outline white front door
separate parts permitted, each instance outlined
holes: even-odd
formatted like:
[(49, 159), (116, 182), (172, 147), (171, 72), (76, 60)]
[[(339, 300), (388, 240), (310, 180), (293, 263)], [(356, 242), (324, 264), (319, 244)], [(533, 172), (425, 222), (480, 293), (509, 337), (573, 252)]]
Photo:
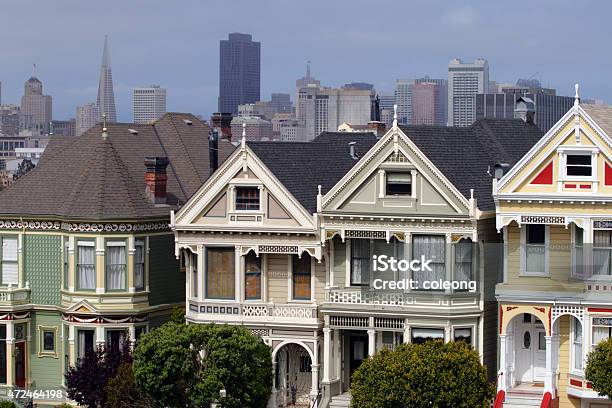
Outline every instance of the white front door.
[(516, 377), (519, 382), (525, 383), (544, 382), (546, 358), (546, 349), (545, 330), (543, 324), (538, 319), (533, 316), (525, 313), (522, 317), (517, 317), (520, 321), (516, 322), (515, 330), (516, 366)]

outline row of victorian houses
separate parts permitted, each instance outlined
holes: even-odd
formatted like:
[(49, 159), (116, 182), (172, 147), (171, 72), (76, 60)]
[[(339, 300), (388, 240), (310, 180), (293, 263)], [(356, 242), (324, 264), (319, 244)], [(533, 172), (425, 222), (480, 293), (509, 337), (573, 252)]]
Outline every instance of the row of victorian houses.
[[(612, 122), (612, 108), (580, 104), (577, 96), (575, 106), (544, 136), (533, 122), (534, 106), (528, 98), (519, 100), (516, 119), (481, 119), (470, 127), (394, 126), (383, 135), (367, 133), (325, 133), (305, 143), (226, 141), (190, 114), (167, 114), (151, 125), (115, 124), (96, 127), (77, 139), (54, 137), (37, 168), (0, 194), (1, 285), (0, 290), (0, 388), (62, 389), (64, 371), (98, 343), (114, 349), (166, 321), (175, 305), (185, 306), (186, 322), (242, 324), (270, 346), (275, 377), (269, 407), (288, 407), (295, 392), (298, 406), (348, 407), (351, 374), (367, 358), (383, 348), (432, 340), (468, 342), (480, 355), (498, 389), (506, 393), (506, 407), (538, 405), (547, 393), (559, 407), (612, 408), (590, 388), (583, 375), (586, 355), (599, 341), (612, 336)], [(430, 271), (373, 270), (372, 258), (378, 256), (430, 260)], [(415, 286), (381, 289), (376, 282), (406, 279), (420, 283)]]

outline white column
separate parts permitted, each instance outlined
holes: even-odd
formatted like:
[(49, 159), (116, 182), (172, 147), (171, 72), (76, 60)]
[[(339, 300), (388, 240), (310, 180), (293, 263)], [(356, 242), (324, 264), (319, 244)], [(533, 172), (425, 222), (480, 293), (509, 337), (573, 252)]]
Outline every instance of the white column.
[(500, 338), (499, 365), (497, 388), (498, 391), (507, 391), (507, 381), (506, 376), (508, 372), (507, 367), (507, 340), (505, 334), (500, 334), (499, 337)]
[(386, 191), (385, 170), (380, 170), (378, 171), (379, 177), (379, 198), (384, 198), (386, 193)]
[(552, 354), (553, 356), (552, 343), (552, 336), (545, 336), (546, 344), (546, 369), (545, 373), (544, 384), (545, 392), (547, 391), (551, 392), (553, 398), (555, 398), (555, 390), (553, 384), (553, 378), (555, 371), (553, 367), (553, 361)]
[(319, 369), (320, 365), (318, 364), (313, 363), (311, 366), (311, 391), (310, 396), (311, 394), (312, 399), (315, 399), (317, 397), (319, 389), (318, 385)]
[(276, 365), (277, 365), (276, 361), (272, 361), (272, 379), (273, 381), (272, 386), (272, 390), (270, 398), (268, 401), (268, 408), (276, 408), (276, 399), (277, 395), (276, 382)]
[(339, 329), (334, 329), (333, 334), (333, 342), (334, 346), (332, 358), (333, 359), (334, 377), (336, 379), (340, 379), (341, 375), (342, 357), (343, 353), (341, 341), (341, 333)]
[(375, 350), (376, 332), (374, 329), (370, 329), (367, 331), (368, 335), (368, 354), (370, 357), (374, 355), (375, 354)]
[(96, 346), (100, 345), (104, 345), (105, 343), (104, 329), (102, 326), (98, 326), (95, 328), (96, 342)]
[(405, 343), (409, 343), (411, 334), (408, 318), (404, 320), (404, 325), (403, 342)]
[(330, 383), (330, 372), (331, 358), (332, 360), (331, 353), (332, 349), (331, 348), (331, 329), (327, 327), (323, 329), (324, 339), (324, 349), (323, 372), (323, 383)]
[(14, 325), (12, 321), (6, 321), (6, 357), (7, 371), (6, 382), (7, 386), (14, 386), (14, 360), (15, 344), (14, 329)]

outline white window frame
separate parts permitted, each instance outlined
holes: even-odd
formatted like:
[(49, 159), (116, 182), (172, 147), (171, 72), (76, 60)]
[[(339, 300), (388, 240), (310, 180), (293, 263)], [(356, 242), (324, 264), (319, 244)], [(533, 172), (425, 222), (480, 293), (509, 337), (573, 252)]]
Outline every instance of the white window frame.
[[(571, 320), (570, 321), (570, 372), (574, 374), (581, 375), (583, 374), (585, 363), (584, 359), (586, 332), (583, 324), (574, 316), (570, 315)], [(576, 368), (575, 349), (576, 328), (576, 324), (581, 324), (582, 334), (582, 353), (581, 351), (582, 359), (582, 369)]]
[[(0, 281), (3, 286), (7, 286), (10, 284), (14, 286), (18, 286), (19, 282), (19, 250), (20, 244), (18, 235), (2, 235), (0, 238)], [(15, 260), (4, 260), (3, 257), (5, 241), (6, 239), (15, 240), (16, 246), (16, 256)], [(16, 271), (16, 281), (4, 283), (4, 273), (3, 266), (6, 264), (15, 265)]]
[[(545, 224), (523, 224), (520, 229), (520, 276), (527, 277), (549, 277), (550, 275), (549, 259), (550, 231), (550, 226)], [(528, 272), (526, 269), (527, 259), (526, 261), (527, 229), (528, 225), (545, 225), (545, 238), (544, 249), (545, 247), (544, 258), (545, 270), (542, 272)]]
[[(597, 154), (599, 153), (599, 148), (592, 146), (579, 147), (577, 146), (573, 146), (568, 148), (561, 147), (557, 149), (559, 160), (559, 165), (558, 172), (560, 181), (590, 181), (594, 182), (598, 180)], [(571, 176), (567, 174), (567, 155), (582, 155), (591, 157), (591, 170), (592, 168), (591, 176)]]

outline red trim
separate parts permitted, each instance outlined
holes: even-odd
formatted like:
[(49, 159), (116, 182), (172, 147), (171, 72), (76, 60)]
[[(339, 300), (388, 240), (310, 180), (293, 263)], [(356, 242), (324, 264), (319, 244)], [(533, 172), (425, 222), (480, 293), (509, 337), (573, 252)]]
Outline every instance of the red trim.
[(553, 184), (553, 162), (550, 162), (531, 182), (530, 184), (535, 185), (533, 184), (540, 185), (549, 185)]
[(580, 189), (590, 189), (591, 187), (591, 185), (589, 184), (580, 184)]
[(570, 189), (574, 189), (578, 186), (575, 184), (566, 184), (565, 183), (564, 188)]
[(581, 381), (571, 378), (570, 381), (570, 385), (577, 387), (582, 388), (582, 381)]
[(605, 185), (608, 186), (612, 186), (612, 166), (608, 163), (606, 163), (605, 168)]
[(551, 404), (552, 396), (550, 392), (546, 392), (543, 397), (542, 402), (540, 406), (540, 408), (550, 408), (551, 406)]
[(497, 393), (495, 400), (494, 405), (493, 403), (493, 408), (502, 408), (505, 398), (505, 391), (501, 390)]
[(586, 388), (591, 389), (592, 389), (592, 383), (588, 382), (586, 384)]
[(499, 326), (500, 324), (499, 330), (500, 335), (502, 333), (503, 323), (503, 308), (501, 304), (500, 305), (500, 319)]
[(588, 308), (589, 313), (590, 312), (599, 313), (612, 313), (612, 309), (606, 308)]

